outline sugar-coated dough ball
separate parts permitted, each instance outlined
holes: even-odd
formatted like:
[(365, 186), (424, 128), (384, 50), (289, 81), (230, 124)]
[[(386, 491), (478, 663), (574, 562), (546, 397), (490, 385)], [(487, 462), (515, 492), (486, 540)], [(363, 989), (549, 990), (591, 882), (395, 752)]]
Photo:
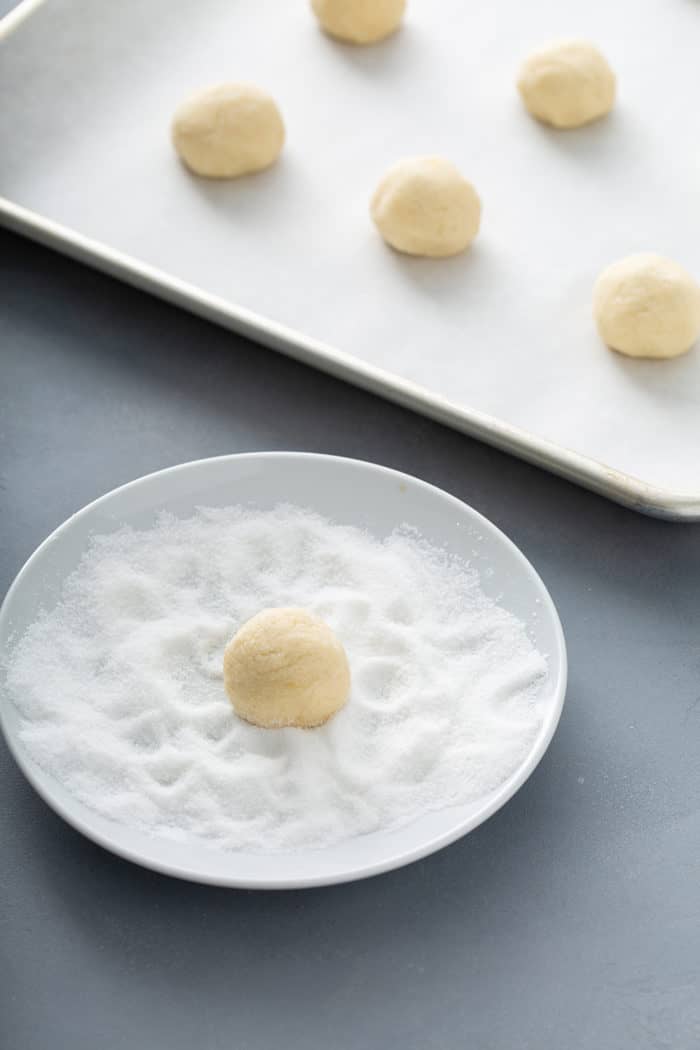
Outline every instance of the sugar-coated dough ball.
[(398, 29), (406, 6), (406, 0), (311, 0), (312, 8), (323, 28), (334, 37), (357, 44), (367, 44), (376, 42), (390, 35)]
[(253, 724), (268, 728), (290, 726), (310, 728), (322, 724), (344, 705), (350, 689), (350, 671), (344, 648), (331, 629), (319, 618), (300, 608), (273, 608), (262, 611), (244, 624), (226, 648), (224, 656), (224, 683), (236, 713)]
[(601, 337), (609, 347), (629, 356), (652, 358), (671, 358), (686, 352), (700, 336), (700, 287), (688, 272), (671, 260), (652, 253), (642, 253), (627, 257), (609, 266), (601, 273), (594, 287), (593, 299), (594, 315)]
[(390, 169), (379, 184), (371, 200), (371, 215), (384, 240), (396, 250), (413, 255), (436, 257), (452, 256), (467, 248), (479, 230), (481, 211), (481, 202), (474, 188), (450, 161), (435, 155), (402, 160)]
[(242, 83), (227, 83), (203, 90), (184, 102), (176, 111), (172, 124), (172, 140), (177, 152), (185, 164), (196, 174), (214, 178), (230, 178), (264, 169), (276, 160), (283, 146), (285, 133), (282, 117), (273, 99), (258, 87)]
[(518, 88), (528, 111), (540, 121), (558, 128), (574, 128), (588, 123), (608, 113), (614, 104), (616, 88), (616, 78), (605, 58), (596, 47), (586, 41), (565, 41), (551, 44), (531, 53), (521, 68), (518, 80)]

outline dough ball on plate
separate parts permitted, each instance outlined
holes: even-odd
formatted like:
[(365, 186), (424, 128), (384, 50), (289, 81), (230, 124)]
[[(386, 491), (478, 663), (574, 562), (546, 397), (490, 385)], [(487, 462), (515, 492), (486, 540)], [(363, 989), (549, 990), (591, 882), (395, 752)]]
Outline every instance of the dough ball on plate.
[(402, 160), (390, 169), (381, 181), (371, 200), (371, 215), (384, 240), (398, 251), (413, 255), (439, 257), (454, 255), (467, 248), (479, 230), (481, 211), (481, 202), (474, 188), (450, 161), (435, 155)]
[(309, 728), (323, 724), (345, 704), (350, 688), (350, 671), (344, 648), (331, 629), (320, 619), (301, 608), (270, 608), (259, 613), (243, 625), (226, 648), (224, 656), (224, 684), (236, 713), (247, 721), (265, 728), (292, 726)]
[(690, 274), (674, 261), (652, 253), (642, 253), (627, 257), (609, 266), (601, 273), (594, 287), (593, 300), (594, 315), (601, 337), (609, 347), (629, 356), (652, 358), (671, 358), (686, 352), (700, 336), (700, 287)]
[(311, 0), (311, 5), (322, 27), (331, 35), (339, 39), (357, 44), (370, 44), (381, 40), (398, 30), (406, 5), (404, 0)]
[(548, 45), (530, 54), (520, 69), (517, 85), (527, 110), (540, 121), (558, 128), (575, 128), (602, 117), (610, 111), (614, 103), (616, 90), (616, 78), (606, 59), (594, 45), (584, 41), (565, 41)]
[(226, 83), (200, 91), (180, 105), (174, 116), (171, 130), (174, 147), (186, 166), (199, 175), (214, 178), (230, 178), (259, 171), (270, 166), (277, 158), (283, 146), (285, 135), (284, 125), (276, 103), (267, 93), (253, 85), (241, 83)]

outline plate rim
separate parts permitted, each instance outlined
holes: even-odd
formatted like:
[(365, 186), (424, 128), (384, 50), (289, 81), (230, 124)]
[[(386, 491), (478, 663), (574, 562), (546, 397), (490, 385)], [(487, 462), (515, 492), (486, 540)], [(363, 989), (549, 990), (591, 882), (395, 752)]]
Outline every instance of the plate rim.
[(116, 843), (89, 823), (90, 809), (75, 799), (88, 813), (85, 820), (71, 811), (42, 784), (34, 769), (35, 763), (7, 728), (5, 712), (11, 703), (4, 688), (0, 688), (0, 729), (12, 756), (30, 785), (55, 814), (75, 830), (111, 853), (147, 869), (187, 881), (230, 888), (272, 890), (300, 889), (352, 882), (394, 870), (435, 853), (476, 829), (510, 801), (530, 777), (546, 753), (559, 724), (565, 700), (568, 675), (568, 662), (565, 636), (556, 606), (540, 575), (519, 547), (496, 525), (469, 504), (443, 489), (408, 473), (367, 460), (322, 453), (287, 450), (264, 450), (220, 455), (178, 463), (135, 478), (104, 493), (77, 510), (56, 527), (31, 553), (15, 576), (0, 605), (0, 644), (3, 648), (10, 637), (9, 618), (14, 599), (32, 565), (60, 535), (69, 530), (76, 520), (126, 489), (132, 489), (157, 477), (172, 475), (207, 464), (276, 459), (339, 462), (387, 476), (396, 481), (406, 481), (470, 514), (480, 527), (492, 533), (515, 557), (537, 588), (554, 630), (556, 651), (551, 654), (558, 673), (553, 685), (552, 709), (521, 766), (472, 817), (459, 821), (448, 830), (429, 837), (420, 845), (405, 849), (373, 863), (363, 863), (342, 872), (299, 877), (256, 878), (204, 874), (179, 864), (144, 856), (136, 849)]

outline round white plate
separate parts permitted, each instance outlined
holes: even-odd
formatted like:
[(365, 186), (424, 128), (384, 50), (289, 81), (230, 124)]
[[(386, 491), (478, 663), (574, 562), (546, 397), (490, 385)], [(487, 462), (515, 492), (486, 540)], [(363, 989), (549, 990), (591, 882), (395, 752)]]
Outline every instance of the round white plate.
[(349, 881), (396, 868), (438, 850), (481, 824), (518, 790), (542, 758), (559, 721), (566, 688), (566, 648), (560, 622), (550, 596), (529, 562), (497, 528), (463, 502), (415, 478), (372, 464), (335, 457), (292, 453), (253, 453), (198, 461), (170, 468), (132, 482), (96, 500), (66, 521), (35, 551), (16, 578), (0, 610), (0, 653), (5, 652), (11, 637), (21, 635), (43, 608), (50, 609), (58, 601), (63, 581), (77, 565), (91, 534), (106, 534), (127, 523), (136, 528), (148, 527), (164, 509), (184, 518), (200, 506), (251, 504), (265, 509), (287, 501), (313, 509), (339, 523), (361, 526), (381, 538), (404, 522), (416, 527), (429, 541), (467, 559), (482, 571), (482, 588), (527, 625), (533, 642), (548, 659), (549, 670), (543, 698), (544, 721), (527, 757), (502, 787), (473, 803), (424, 814), (399, 829), (363, 835), (325, 849), (266, 855), (243, 851), (223, 851), (195, 843), (177, 844), (113, 822), (86, 808), (29, 757), (19, 738), (19, 715), (5, 694), (0, 701), (0, 721), (10, 748), (28, 780), (51, 807), (70, 824), (101, 845), (130, 860), (171, 875), (207, 883), (250, 888), (293, 888)]

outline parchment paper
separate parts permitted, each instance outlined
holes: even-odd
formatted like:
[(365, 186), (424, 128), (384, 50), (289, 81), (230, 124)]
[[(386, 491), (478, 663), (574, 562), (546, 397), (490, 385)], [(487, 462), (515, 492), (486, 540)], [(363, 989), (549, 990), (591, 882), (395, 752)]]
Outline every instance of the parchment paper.
[[(604, 265), (633, 251), (652, 250), (669, 255), (700, 275), (700, 4), (690, 0), (553, 0), (466, 2), (462, 0), (410, 0), (404, 29), (383, 45), (362, 49), (335, 43), (320, 32), (305, 0), (91, 0), (47, 0), (0, 47), (0, 195), (212, 292), (422, 385), (460, 405), (476, 408), (658, 486), (689, 494), (700, 494), (700, 348), (672, 362), (636, 362), (607, 351), (597, 338), (590, 310), (592, 284)], [(407, 259), (386, 248), (368, 218), (368, 199), (384, 170), (402, 156), (427, 153), (449, 155), (475, 184), (485, 205), (480, 236), (466, 256), (442, 262)], [(226, 79), (251, 80), (277, 97), (289, 135), (281, 163), (267, 173), (227, 183), (198, 180), (180, 167), (169, 142), (169, 120), (178, 102), (195, 88)], [(598, 42), (619, 76), (619, 102), (611, 118), (576, 132), (547, 131), (525, 115), (514, 87), (518, 64), (531, 48), (554, 37), (583, 36)]]

